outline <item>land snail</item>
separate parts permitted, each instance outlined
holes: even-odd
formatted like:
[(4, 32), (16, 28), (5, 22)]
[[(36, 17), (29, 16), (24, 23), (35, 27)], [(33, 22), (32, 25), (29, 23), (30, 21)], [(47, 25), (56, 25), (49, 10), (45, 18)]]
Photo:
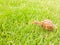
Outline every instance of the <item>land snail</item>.
[(52, 21), (47, 19), (40, 22), (38, 21), (34, 21), (33, 24), (35, 24), (40, 25), (43, 29), (50, 30), (48, 31), (54, 30), (54, 26), (55, 27)]

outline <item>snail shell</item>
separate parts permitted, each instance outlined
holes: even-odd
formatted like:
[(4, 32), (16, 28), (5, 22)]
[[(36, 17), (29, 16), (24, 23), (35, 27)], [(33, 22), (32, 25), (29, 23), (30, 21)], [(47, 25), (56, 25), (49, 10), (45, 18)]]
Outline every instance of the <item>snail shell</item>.
[(54, 25), (53, 25), (52, 21), (48, 20), (42, 20), (44, 21), (40, 21), (42, 22), (40, 23), (42, 27), (46, 29), (47, 30), (53, 30), (54, 29)]

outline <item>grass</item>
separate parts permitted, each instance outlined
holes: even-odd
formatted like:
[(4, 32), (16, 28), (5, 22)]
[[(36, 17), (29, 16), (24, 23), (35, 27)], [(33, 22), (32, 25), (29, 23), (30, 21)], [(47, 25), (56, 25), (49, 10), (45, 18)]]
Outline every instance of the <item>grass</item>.
[[(58, 0), (0, 0), (0, 45), (60, 45), (60, 1)], [(38, 26), (33, 24), (32, 26), (32, 22), (35, 20), (36, 20), (40, 21), (45, 19), (49, 19), (52, 20), (55, 25), (58, 26), (56, 27), (58, 28), (53, 31), (42, 30), (44, 29)]]

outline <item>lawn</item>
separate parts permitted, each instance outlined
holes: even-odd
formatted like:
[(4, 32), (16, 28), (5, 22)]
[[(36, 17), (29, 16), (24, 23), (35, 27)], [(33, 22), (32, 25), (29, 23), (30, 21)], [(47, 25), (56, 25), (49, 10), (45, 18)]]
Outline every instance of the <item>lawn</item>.
[[(0, 45), (60, 45), (60, 1), (58, 0), (0, 0)], [(57, 29), (52, 30), (54, 31), (49, 31), (45, 30), (41, 27), (38, 26), (34, 24), (31, 23), (36, 20), (41, 21), (45, 19), (49, 19), (50, 20), (56, 25)]]

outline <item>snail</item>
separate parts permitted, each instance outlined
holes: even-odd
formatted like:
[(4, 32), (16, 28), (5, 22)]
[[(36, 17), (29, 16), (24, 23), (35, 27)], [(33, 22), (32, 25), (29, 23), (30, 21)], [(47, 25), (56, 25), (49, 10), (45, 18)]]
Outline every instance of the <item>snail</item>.
[(55, 27), (52, 21), (47, 19), (40, 22), (38, 21), (34, 21), (33, 24), (36, 24), (47, 30), (54, 30), (54, 26)]

